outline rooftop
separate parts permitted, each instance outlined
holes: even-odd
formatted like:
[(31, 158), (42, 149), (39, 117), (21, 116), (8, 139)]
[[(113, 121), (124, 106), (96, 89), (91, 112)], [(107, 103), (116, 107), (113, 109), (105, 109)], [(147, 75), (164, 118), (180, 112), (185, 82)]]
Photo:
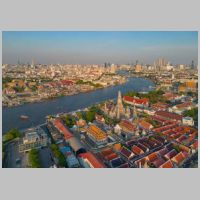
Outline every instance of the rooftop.
[(97, 125), (91, 124), (87, 130), (88, 133), (92, 135), (98, 140), (106, 139), (106, 133), (96, 126)]
[(90, 165), (94, 168), (104, 168), (105, 167), (94, 155), (90, 152), (86, 152), (88, 153), (82, 153), (78, 155), (79, 157), (83, 159), (87, 162), (89, 162)]

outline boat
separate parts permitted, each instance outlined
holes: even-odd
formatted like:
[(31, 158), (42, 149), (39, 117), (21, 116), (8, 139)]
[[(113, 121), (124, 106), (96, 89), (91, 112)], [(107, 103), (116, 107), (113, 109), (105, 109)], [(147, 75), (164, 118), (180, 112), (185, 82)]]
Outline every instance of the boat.
[(29, 117), (25, 115), (21, 115), (20, 118), (23, 119), (28, 119)]

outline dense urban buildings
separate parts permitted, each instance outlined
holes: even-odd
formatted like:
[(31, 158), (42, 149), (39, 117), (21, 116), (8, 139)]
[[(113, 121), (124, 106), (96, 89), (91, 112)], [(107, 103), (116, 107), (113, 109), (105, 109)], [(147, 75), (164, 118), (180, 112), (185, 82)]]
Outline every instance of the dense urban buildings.
[[(120, 90), (116, 94), (114, 99), (110, 99), (73, 112), (46, 116), (46, 123), (20, 132), (20, 136), (15, 134), (16, 130), (12, 130), (5, 135), (5, 140), (9, 140), (10, 134), (14, 139), (14, 148), (9, 147), (9, 144), (5, 145), (4, 158), (4, 167), (33, 167), (34, 165), (27, 156), (25, 152), (29, 152), (33, 149), (37, 149), (39, 159), (42, 164), (40, 166), (52, 167), (93, 168), (165, 168), (188, 167), (195, 167), (197, 163), (198, 141), (197, 123), (198, 97), (197, 99), (198, 81), (197, 70), (190, 66), (182, 65), (172, 66), (164, 58), (160, 58), (151, 66), (137, 64), (133, 66), (129, 65), (66, 65), (37, 65), (33, 63), (30, 65), (3, 66), (3, 106), (14, 106), (27, 102), (31, 102), (40, 101), (51, 97), (58, 98), (62, 95), (71, 95), (114, 86), (120, 84), (122, 85), (132, 77), (139, 77), (152, 80), (155, 84), (148, 92), (144, 91), (129, 91), (122, 95)], [(13, 158), (8, 158), (8, 151), (14, 154)], [(28, 116), (18, 116), (23, 120), (28, 120)]]
[(197, 65), (198, 55), (198, 33), (194, 31), (172, 31), (168, 32), (162, 31), (107, 31), (103, 32), (89, 31), (84, 32), (70, 31), (53, 32), (49, 31), (29, 32), (18, 31), (14, 32), (4, 31), (3, 36), (2, 94), (2, 130), (3, 134), (2, 151), (3, 158), (2, 163), (4, 168), (196, 168), (198, 164), (198, 69)]

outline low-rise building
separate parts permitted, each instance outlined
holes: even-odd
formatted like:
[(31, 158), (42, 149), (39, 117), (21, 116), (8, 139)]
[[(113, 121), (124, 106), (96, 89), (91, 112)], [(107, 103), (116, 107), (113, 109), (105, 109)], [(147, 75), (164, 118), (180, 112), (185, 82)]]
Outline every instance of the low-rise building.
[(82, 153), (78, 155), (79, 160), (81, 164), (84, 168), (105, 168), (104, 164), (99, 161), (91, 152), (86, 152), (88, 153)]
[(131, 105), (136, 105), (134, 106), (145, 108), (143, 107), (148, 107), (149, 105), (149, 99), (145, 98), (140, 98), (134, 97), (124, 96), (123, 99), (124, 102)]
[(91, 124), (86, 131), (87, 133), (87, 134), (92, 141), (97, 145), (103, 145), (107, 143), (107, 136), (105, 132), (95, 125), (93, 124)]
[(22, 139), (19, 144), (19, 152), (26, 152), (31, 150), (32, 149), (39, 149), (43, 147), (47, 146), (50, 141), (50, 140), (45, 132), (40, 128), (30, 128), (25, 131), (25, 135)]
[(194, 126), (194, 121), (192, 117), (183, 117), (182, 119), (182, 123), (185, 125)]
[(143, 120), (142, 119), (139, 123), (139, 127), (148, 131), (152, 130), (153, 129), (153, 125), (148, 122), (147, 122)]

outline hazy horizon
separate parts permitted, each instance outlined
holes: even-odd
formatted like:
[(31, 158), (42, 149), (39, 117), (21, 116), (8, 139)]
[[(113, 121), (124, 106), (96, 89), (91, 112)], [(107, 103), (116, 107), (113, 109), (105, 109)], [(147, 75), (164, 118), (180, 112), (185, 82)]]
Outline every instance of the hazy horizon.
[(168, 61), (173, 64), (190, 64), (193, 59), (197, 66), (198, 58), (198, 31), (3, 31), (2, 36), (2, 64), (17, 64), (19, 61), (26, 64), (31, 63), (33, 59), (35, 63), (40, 64), (103, 64), (106, 62), (117, 64), (134, 64), (137, 59), (139, 63), (148, 64), (153, 64), (154, 60), (161, 57), (165, 58)]

